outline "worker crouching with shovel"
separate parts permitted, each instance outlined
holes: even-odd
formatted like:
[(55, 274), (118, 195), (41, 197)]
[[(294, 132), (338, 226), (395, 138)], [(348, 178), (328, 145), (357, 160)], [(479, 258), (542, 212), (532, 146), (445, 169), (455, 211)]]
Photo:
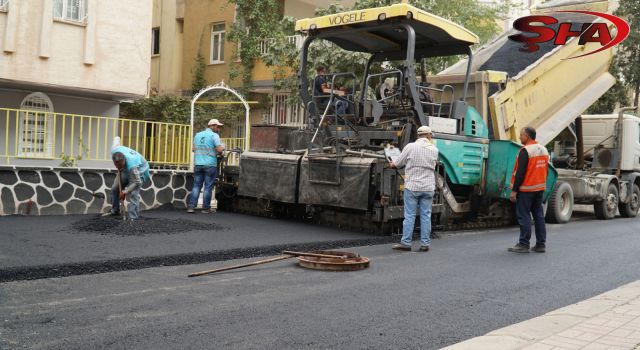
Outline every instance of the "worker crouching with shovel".
[(142, 184), (150, 179), (149, 168), (148, 162), (144, 158), (144, 157), (134, 150), (124, 146), (117, 146), (112, 149), (112, 159), (118, 171), (118, 175), (111, 189), (112, 207), (109, 213), (112, 215), (120, 215), (120, 202), (124, 202), (128, 194), (129, 200), (127, 207), (122, 210), (126, 210), (129, 220), (137, 220), (139, 216), (140, 191)]

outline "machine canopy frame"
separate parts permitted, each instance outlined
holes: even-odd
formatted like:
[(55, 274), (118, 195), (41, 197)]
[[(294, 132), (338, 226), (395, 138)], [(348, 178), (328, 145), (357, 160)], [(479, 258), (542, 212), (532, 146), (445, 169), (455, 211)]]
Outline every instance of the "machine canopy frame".
[(348, 51), (376, 54), (384, 53), (389, 58), (404, 58), (407, 46), (407, 35), (403, 30), (403, 24), (411, 26), (415, 32), (415, 38), (416, 58), (431, 57), (430, 53), (439, 56), (466, 54), (470, 46), (479, 43), (479, 38), (469, 30), (448, 20), (426, 12), (408, 4), (401, 3), (383, 7), (351, 11), (312, 18), (298, 20), (295, 27), (297, 31), (312, 37), (320, 37), (331, 42)]

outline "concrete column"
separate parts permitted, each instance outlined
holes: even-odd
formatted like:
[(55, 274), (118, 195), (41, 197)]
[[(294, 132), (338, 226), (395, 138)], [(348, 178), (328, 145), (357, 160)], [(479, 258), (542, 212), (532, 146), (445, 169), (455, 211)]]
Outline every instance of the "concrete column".
[(17, 1), (10, 2), (7, 15), (8, 15), (5, 31), (4, 44), (3, 50), (6, 52), (15, 52), (15, 43), (16, 39), (20, 6), (22, 2)]
[(40, 58), (49, 58), (51, 49), (51, 36), (53, 24), (53, 0), (43, 0), (43, 7), (40, 38), (39, 53)]
[(94, 0), (87, 0), (87, 21), (85, 29), (84, 46), (84, 65), (91, 65), (95, 64), (95, 53), (96, 31), (96, 27), (98, 19), (97, 16), (98, 11), (97, 9), (98, 5), (98, 1)]

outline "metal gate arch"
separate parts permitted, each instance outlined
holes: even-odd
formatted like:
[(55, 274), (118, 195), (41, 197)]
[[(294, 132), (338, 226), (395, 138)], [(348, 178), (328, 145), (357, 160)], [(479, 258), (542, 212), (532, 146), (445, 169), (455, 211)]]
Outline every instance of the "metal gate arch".
[[(247, 151), (249, 146), (249, 137), (250, 109), (249, 105), (242, 95), (235, 90), (224, 83), (224, 80), (214, 85), (210, 85), (203, 88), (197, 93), (193, 97), (190, 104), (190, 123), (192, 131), (190, 139), (190, 144), (193, 144), (194, 120), (194, 112), (195, 102), (204, 94), (210, 91), (217, 90), (223, 90), (231, 93), (237, 97), (241, 101), (245, 108), (246, 113), (245, 120), (245, 138), (244, 147), (243, 151)], [(190, 158), (190, 171), (193, 172), (194, 168), (194, 156), (192, 151)]]

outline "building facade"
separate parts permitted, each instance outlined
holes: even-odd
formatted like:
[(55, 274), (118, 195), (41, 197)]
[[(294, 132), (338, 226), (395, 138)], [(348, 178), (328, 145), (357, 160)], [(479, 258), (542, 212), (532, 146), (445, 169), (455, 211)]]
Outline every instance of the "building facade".
[[(118, 118), (120, 101), (134, 99), (147, 95), (150, 76), (150, 52), (152, 16), (152, 0), (129, 1), (123, 0), (100, 1), (96, 0), (0, 0), (0, 109), (0, 135), (4, 138), (0, 145), (0, 156), (5, 156), (7, 164), (43, 164), (58, 165), (61, 153), (77, 153), (91, 138), (94, 144), (97, 137), (112, 138), (115, 128), (102, 121), (89, 118), (77, 119), (73, 115)], [(90, 153), (104, 153), (108, 147), (103, 141), (91, 146)]]
[[(231, 64), (237, 64), (234, 55), (238, 43), (227, 41), (226, 37), (232, 25), (238, 20), (234, 6), (226, 0), (154, 0), (154, 14), (152, 31), (160, 33), (158, 45), (160, 53), (152, 53), (151, 86), (160, 94), (190, 95), (196, 64), (196, 56), (201, 55), (205, 61), (204, 77), (208, 84), (214, 84), (223, 80), (228, 83)], [(252, 97), (258, 100), (269, 100), (270, 104), (260, 109), (252, 105), (251, 116), (251, 124), (270, 124), (296, 126), (302, 126), (304, 122), (302, 107), (288, 103), (292, 92), (275, 90), (272, 70), (260, 61), (255, 64), (252, 74), (253, 84)], [(334, 1), (324, 0), (282, 0), (282, 15), (297, 18), (314, 17), (315, 9), (329, 6)], [(240, 126), (232, 130), (225, 128), (223, 136), (230, 137), (239, 137), (245, 133)], [(301, 37), (293, 36), (289, 40), (296, 45), (302, 45)], [(260, 50), (268, 48), (269, 38), (265, 38)], [(353, 5), (354, 0), (340, 2), (346, 7)], [(182, 50), (182, 57), (177, 60), (176, 51)]]

